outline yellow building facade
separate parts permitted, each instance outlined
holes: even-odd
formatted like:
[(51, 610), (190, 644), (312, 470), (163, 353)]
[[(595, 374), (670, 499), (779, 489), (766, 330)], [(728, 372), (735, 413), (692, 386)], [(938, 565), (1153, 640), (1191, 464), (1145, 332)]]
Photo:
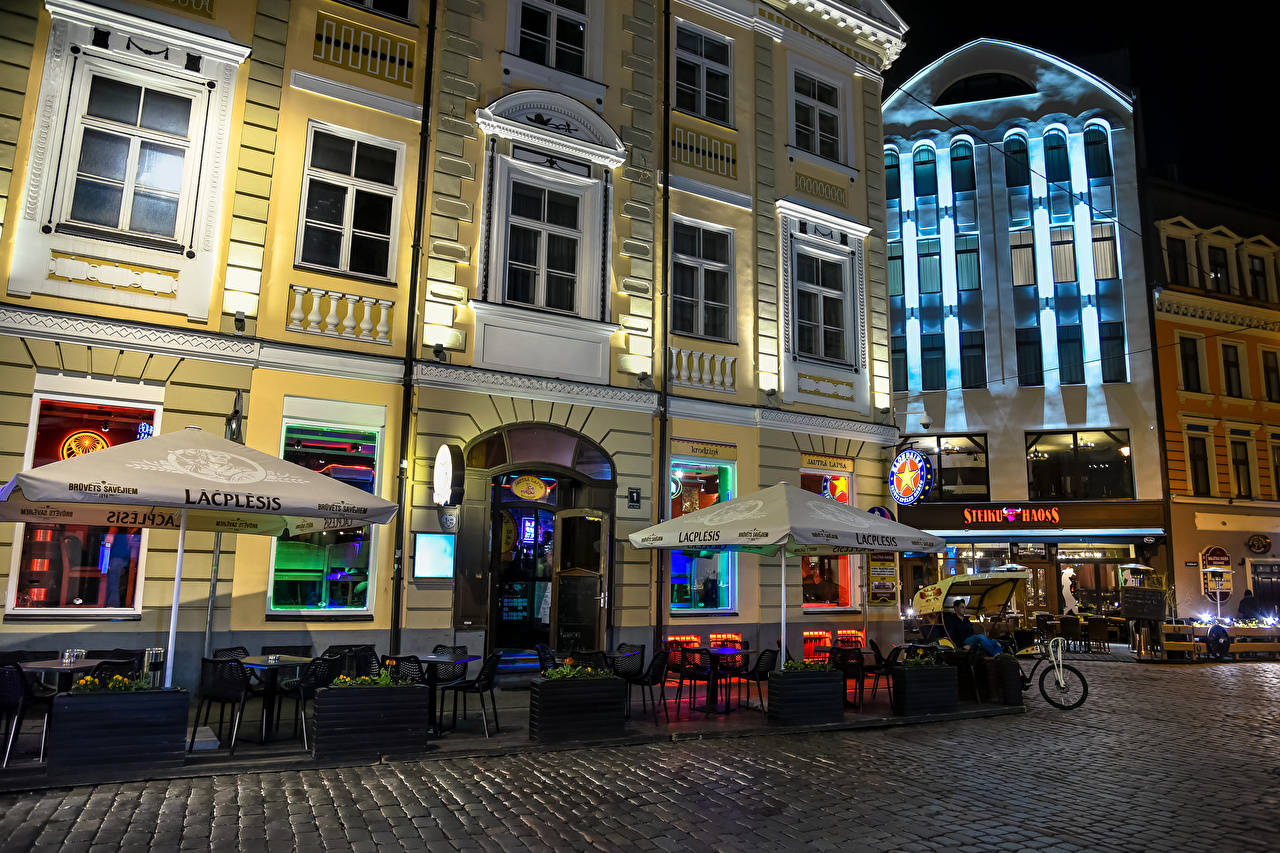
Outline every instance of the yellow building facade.
[[(3, 372), (2, 477), (56, 459), (68, 435), (90, 433), (107, 446), (196, 424), (402, 503), (403, 514), (383, 529), (293, 540), (192, 535), (183, 576), (176, 672), (190, 683), (203, 645), (372, 643), (417, 652), (440, 642), (519, 654), (537, 644), (589, 647), (727, 633), (764, 645), (777, 641), (778, 571), (755, 556), (665, 556), (631, 550), (625, 536), (655, 521), (785, 480), (866, 509), (885, 502), (884, 457), (896, 440), (890, 409), (879, 74), (900, 51), (906, 26), (882, 3), (681, 2), (552, 0), (35, 0), (5, 4), (0, 171), (6, 181), (0, 249), (0, 356)], [(35, 526), (0, 529), (4, 648), (161, 646), (177, 541), (166, 532)], [(901, 631), (897, 606), (867, 606), (862, 557), (806, 562), (789, 582), (791, 641), (865, 629), (890, 638)], [(434, 461), (449, 444), (466, 467), (457, 508), (442, 512), (432, 486)]]

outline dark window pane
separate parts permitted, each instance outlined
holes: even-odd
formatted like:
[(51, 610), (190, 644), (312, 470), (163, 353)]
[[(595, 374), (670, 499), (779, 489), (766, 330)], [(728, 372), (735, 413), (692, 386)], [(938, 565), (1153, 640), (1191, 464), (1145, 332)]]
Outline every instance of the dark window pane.
[(697, 300), (698, 296), (698, 272), (697, 268), (677, 263), (673, 267), (673, 292), (676, 297)]
[(1100, 351), (1103, 382), (1124, 382), (1127, 378), (1125, 359), (1125, 347), (1124, 326), (1123, 322), (1102, 322), (1100, 326)]
[(347, 191), (345, 187), (313, 179), (309, 184), (306, 212), (306, 219), (337, 225), (344, 225), (346, 195)]
[(672, 304), (672, 330), (677, 333), (694, 335), (698, 334), (697, 321), (697, 301), (676, 296)]
[(936, 157), (932, 149), (926, 147), (918, 149), (913, 156), (913, 172), (915, 192), (916, 197), (937, 195)]
[(801, 353), (811, 355), (818, 355), (817, 344), (817, 327), (803, 323), (797, 326), (798, 336), (797, 348)]
[(513, 215), (523, 218), (540, 222), (544, 220), (543, 205), (544, 191), (537, 187), (513, 181), (511, 206)]
[(390, 241), (358, 234), (352, 236), (349, 267), (352, 272), (384, 277), (388, 275), (388, 261)]
[(923, 390), (941, 390), (946, 387), (945, 335), (940, 334), (921, 335), (921, 378)]
[(137, 126), (142, 92), (141, 87), (97, 75), (94, 75), (91, 83), (86, 113), (91, 116)]
[(891, 341), (891, 372), (894, 392), (906, 391), (908, 387), (908, 369), (907, 364), (906, 341), (905, 336), (892, 336)]
[(577, 264), (577, 249), (578, 241), (573, 238), (555, 234), (547, 234), (547, 265), (548, 269), (556, 272), (572, 274), (576, 272)]
[(975, 191), (975, 177), (972, 146), (967, 143), (962, 142), (952, 146), (950, 155), (952, 176), (952, 188), (954, 192)]
[(823, 330), (824, 349), (822, 353), (824, 357), (832, 359), (843, 359), (845, 356), (843, 332), (837, 329), (833, 330), (829, 328)]
[(820, 283), (824, 288), (843, 292), (844, 286), (843, 265), (837, 262), (823, 261), (821, 264), (821, 274), (822, 278)]
[(1188, 285), (1186, 245), (1183, 240), (1169, 237), (1166, 241), (1166, 248), (1168, 256), (1169, 272), (1169, 280), (1172, 285)]
[(1058, 345), (1059, 375), (1061, 384), (1081, 384), (1085, 383), (1081, 327), (1076, 326), (1059, 326), (1057, 331)]
[(729, 263), (729, 235), (723, 232), (704, 230), (702, 234), (702, 257), (707, 260), (718, 263)]
[(1090, 178), (1110, 177), (1112, 173), (1112, 168), (1107, 136), (1103, 130), (1095, 126), (1086, 130), (1084, 137), (1085, 149), (1086, 171)]
[(699, 228), (678, 222), (673, 224), (674, 248), (675, 253), (695, 257), (699, 255)]
[(983, 331), (968, 331), (961, 334), (961, 371), (962, 387), (967, 388), (977, 388), (985, 386), (986, 382), (984, 335)]
[(697, 55), (701, 55), (701, 47), (702, 39), (699, 33), (687, 27), (682, 26), (678, 26), (677, 31), (676, 46), (678, 50), (688, 52)]
[(797, 266), (796, 271), (796, 280), (806, 283), (813, 284), (817, 284), (817, 270), (818, 262), (816, 258), (802, 253), (798, 253), (796, 259)]
[(1181, 364), (1183, 390), (1198, 393), (1202, 391), (1199, 351), (1198, 341), (1194, 338), (1186, 337), (1179, 337), (1179, 353)]
[(76, 181), (70, 216), (71, 220), (114, 228), (118, 226), (122, 202), (123, 187), (80, 178)]
[(129, 230), (171, 238), (175, 233), (178, 208), (178, 200), (176, 196), (153, 194), (139, 190), (134, 193), (129, 226)]
[(797, 316), (801, 321), (812, 322), (817, 322), (818, 318), (818, 298), (816, 294), (800, 290), (797, 294)]
[(704, 334), (710, 337), (725, 339), (729, 338), (729, 315), (727, 307), (712, 305), (706, 305), (704, 309)]
[(357, 146), (355, 166), (355, 176), (362, 179), (393, 186), (396, 181), (396, 170), (397, 154), (395, 150), (361, 142)]
[(346, 175), (351, 175), (354, 143), (349, 140), (318, 131), (313, 133), (311, 159), (311, 167)]
[(191, 106), (191, 99), (153, 90), (147, 90), (143, 99), (140, 125), (145, 128), (182, 137), (187, 137)]
[(704, 274), (704, 299), (709, 302), (721, 304), (729, 304), (729, 277), (727, 271), (717, 270), (706, 270)]
[(1016, 329), (1017, 360), (1019, 385), (1024, 386), (1038, 386), (1043, 385), (1043, 367), (1041, 334), (1039, 328)]
[(86, 128), (83, 134), (78, 169), (81, 173), (121, 181), (126, 177), (130, 144), (129, 138)]
[(1014, 136), (1005, 141), (1004, 148), (1004, 155), (1006, 179), (1006, 186), (1010, 188), (1024, 186), (1030, 184), (1030, 171), (1026, 141), (1022, 136)]
[(546, 289), (546, 307), (550, 309), (571, 312), (576, 310), (575, 295), (575, 279), (569, 276), (553, 274), (548, 274)]
[(508, 246), (508, 254), (510, 261), (529, 266), (535, 266), (538, 261), (538, 253), (541, 236), (540, 232), (518, 226), (513, 224), (510, 228), (510, 234)]
[(408, 18), (408, 8), (409, 4), (408, 0), (372, 0), (371, 7), (374, 10), (386, 14), (402, 18)]
[(393, 202), (392, 197), (360, 190), (356, 190), (353, 213), (353, 226), (356, 230), (373, 232), (377, 234), (389, 235), (391, 231)]
[(1190, 436), (1187, 441), (1188, 445), (1189, 467), (1191, 482), (1192, 494), (1198, 496), (1206, 496), (1210, 494), (1210, 481), (1209, 477), (1207, 443), (1205, 438), (1198, 436)]
[(703, 43), (703, 55), (710, 61), (723, 65), (728, 65), (729, 61), (729, 46), (727, 42), (720, 41), (710, 37), (706, 37)]
[(338, 268), (340, 264), (342, 233), (337, 231), (308, 224), (304, 228), (302, 255), (302, 262), (333, 268)]
[(1070, 185), (1070, 169), (1067, 150), (1067, 144), (1065, 136), (1059, 132), (1051, 132), (1044, 137), (1044, 147), (1046, 163), (1046, 179), (1050, 182), (1061, 182)]
[(578, 207), (579, 201), (577, 197), (551, 191), (547, 191), (547, 217), (546, 221), (550, 224), (573, 229), (578, 229)]
[(506, 297), (507, 301), (530, 305), (534, 303), (535, 281), (535, 272), (530, 269), (509, 265)]

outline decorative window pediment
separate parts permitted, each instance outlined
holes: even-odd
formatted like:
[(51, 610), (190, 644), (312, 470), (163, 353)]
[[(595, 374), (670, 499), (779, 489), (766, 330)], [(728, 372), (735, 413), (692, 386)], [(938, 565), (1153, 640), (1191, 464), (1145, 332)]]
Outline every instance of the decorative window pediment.
[(502, 97), (488, 107), (477, 109), (476, 120), (481, 129), (490, 136), (530, 145), (614, 169), (626, 160), (626, 151), (619, 137), (602, 117), (576, 100), (563, 94), (542, 90), (524, 90)]

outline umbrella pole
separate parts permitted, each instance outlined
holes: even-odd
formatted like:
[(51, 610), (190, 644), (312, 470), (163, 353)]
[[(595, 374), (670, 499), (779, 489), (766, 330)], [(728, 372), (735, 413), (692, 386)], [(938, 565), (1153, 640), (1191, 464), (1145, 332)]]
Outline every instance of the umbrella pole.
[(779, 669), (785, 667), (786, 657), (786, 631), (787, 627), (786, 620), (787, 607), (786, 596), (786, 555), (784, 549), (781, 553), (780, 585), (781, 591), (781, 628), (779, 662)]
[(167, 689), (172, 686), (172, 676), (175, 653), (177, 625), (185, 545), (185, 538), (187, 522), (187, 510), (183, 509), (180, 514), (180, 521), (179, 538), (173, 587), (173, 594), (165, 666), (165, 676), (164, 685)]

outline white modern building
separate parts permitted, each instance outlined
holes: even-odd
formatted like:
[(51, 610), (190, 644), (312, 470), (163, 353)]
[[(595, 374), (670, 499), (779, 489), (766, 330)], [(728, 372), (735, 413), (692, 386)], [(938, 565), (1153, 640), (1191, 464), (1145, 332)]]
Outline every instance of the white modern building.
[(1140, 560), (1163, 566), (1165, 528), (1147, 295), (1140, 236), (1132, 95), (1076, 66), (1025, 45), (981, 38), (937, 59), (906, 82), (884, 102), (891, 352), (896, 416), (907, 440), (932, 459), (936, 472), (933, 494), (923, 503), (902, 509), (903, 520), (946, 537), (948, 552), (903, 560), (904, 594), (937, 576), (1015, 562), (1032, 568), (1029, 609), (1114, 608), (1122, 563)]

